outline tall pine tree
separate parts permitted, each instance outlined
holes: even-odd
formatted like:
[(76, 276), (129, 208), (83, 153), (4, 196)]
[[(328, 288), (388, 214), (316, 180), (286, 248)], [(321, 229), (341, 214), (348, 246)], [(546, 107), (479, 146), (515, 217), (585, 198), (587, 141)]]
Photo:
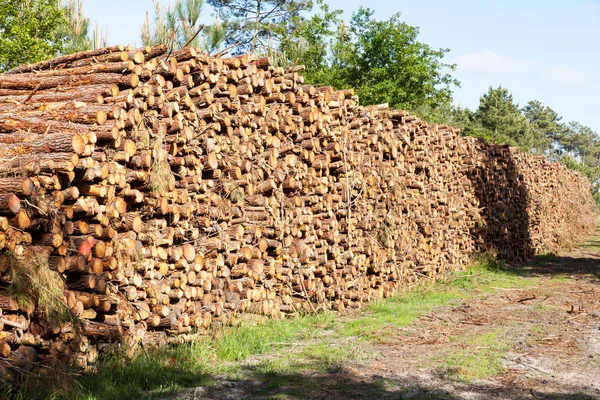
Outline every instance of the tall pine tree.
[(526, 118), (521, 112), (517, 104), (514, 103), (513, 98), (506, 88), (500, 86), (495, 89), (491, 87), (480, 99), (480, 103), (478, 108), (475, 113), (475, 118), (485, 130), (489, 131), (495, 142), (506, 142), (517, 145), (525, 150), (529, 151), (534, 146), (533, 133)]

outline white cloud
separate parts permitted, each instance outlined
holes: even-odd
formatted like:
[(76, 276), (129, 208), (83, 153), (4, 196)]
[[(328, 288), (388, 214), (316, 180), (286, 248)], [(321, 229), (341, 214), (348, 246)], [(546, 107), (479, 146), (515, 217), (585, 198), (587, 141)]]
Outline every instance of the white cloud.
[(527, 77), (537, 80), (542, 80), (549, 83), (560, 85), (586, 85), (598, 82), (600, 75), (588, 73), (571, 68), (567, 68), (537, 63), (532, 61), (501, 55), (489, 50), (473, 53), (456, 57), (452, 62), (457, 64), (458, 71), (463, 72), (477, 73), (485, 75), (500, 77), (508, 77), (509, 75)]

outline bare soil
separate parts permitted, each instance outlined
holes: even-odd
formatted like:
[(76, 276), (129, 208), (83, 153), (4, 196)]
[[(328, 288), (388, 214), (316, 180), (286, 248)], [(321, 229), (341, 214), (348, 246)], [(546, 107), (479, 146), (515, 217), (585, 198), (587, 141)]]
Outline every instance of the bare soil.
[(187, 390), (172, 398), (185, 399), (455, 399), (600, 399), (600, 246), (600, 240), (596, 239), (558, 256), (543, 256), (530, 263), (511, 267), (514, 272), (525, 277), (537, 277), (534, 286), (496, 288), (492, 291), (473, 293), (471, 297), (426, 314), (406, 328), (386, 327), (387, 332), (376, 340), (360, 341), (362, 357), (354, 357), (327, 371), (306, 369), (288, 374), (259, 372), (253, 369), (266, 355), (247, 361), (246, 372), (237, 378), (217, 377), (215, 385)]

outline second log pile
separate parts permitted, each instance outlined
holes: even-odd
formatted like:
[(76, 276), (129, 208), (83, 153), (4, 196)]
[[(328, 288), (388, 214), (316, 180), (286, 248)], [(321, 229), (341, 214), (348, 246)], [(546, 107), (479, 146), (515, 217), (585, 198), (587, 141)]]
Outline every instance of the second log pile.
[(237, 312), (246, 311), (275, 316), (321, 309), (355, 307), (375, 297), (386, 296), (423, 278), (433, 278), (464, 265), (475, 252), (493, 248), (503, 257), (522, 260), (542, 251), (554, 250), (592, 228), (594, 210), (587, 179), (559, 164), (553, 164), (504, 146), (491, 146), (460, 136), (457, 129), (428, 123), (385, 106), (360, 107), (352, 91), (304, 85), (300, 67), (287, 70), (272, 66), (268, 58), (255, 59), (247, 55), (227, 59), (211, 58), (190, 47), (167, 55), (163, 45), (133, 51), (119, 46), (66, 56), (0, 74), (0, 356), (23, 369), (38, 360), (47, 363), (74, 361), (83, 368), (96, 360), (100, 344), (117, 340), (133, 345), (231, 322)]

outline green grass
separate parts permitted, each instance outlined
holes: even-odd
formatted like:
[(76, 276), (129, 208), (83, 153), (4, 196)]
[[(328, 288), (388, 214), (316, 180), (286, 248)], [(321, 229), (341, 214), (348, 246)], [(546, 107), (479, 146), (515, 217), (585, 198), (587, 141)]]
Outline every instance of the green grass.
[(586, 250), (594, 252), (600, 252), (600, 240), (594, 239), (587, 241), (582, 245)]
[(296, 340), (307, 340), (315, 337), (318, 332), (334, 325), (336, 317), (331, 311), (316, 315), (304, 316), (288, 320), (262, 319), (250, 325), (244, 324), (234, 327), (225, 328), (213, 342), (215, 353), (219, 360), (230, 361), (237, 361), (245, 359), (250, 356), (264, 353), (284, 343)]
[[(105, 357), (98, 367), (98, 373), (94, 375), (85, 375), (72, 382), (68, 391), (60, 390), (46, 397), (51, 398), (74, 400), (96, 400), (130, 398), (143, 399), (153, 399), (182, 388), (206, 385), (211, 385), (214, 374), (226, 374), (234, 376), (242, 373), (240, 361), (252, 356), (285, 348), (287, 343), (309, 340), (335, 322), (336, 317), (331, 311), (317, 315), (304, 316), (289, 320), (277, 320), (262, 318), (251, 320), (247, 319), (242, 325), (225, 328), (213, 338), (206, 337), (189, 344), (182, 344), (159, 349), (142, 351), (135, 359), (130, 360), (118, 354)], [(338, 357), (336, 352), (328, 352), (320, 345), (311, 348), (314, 359), (311, 365), (326, 365), (322, 362)]]
[[(98, 374), (81, 376), (74, 381), (69, 390), (57, 391), (47, 398), (74, 400), (97, 400), (126, 398), (147, 399), (158, 398), (186, 387), (209, 386), (215, 375), (225, 375), (233, 379), (240, 379), (257, 374), (268, 378), (270, 388), (291, 385), (311, 385), (300, 377), (302, 372), (331, 372), (339, 368), (345, 360), (369, 356), (360, 351), (360, 340), (380, 340), (413, 323), (418, 318), (439, 307), (453, 304), (462, 299), (470, 298), (477, 293), (494, 291), (498, 288), (525, 287), (537, 284), (537, 278), (522, 277), (488, 257), (475, 262), (467, 271), (450, 274), (441, 281), (408, 291), (393, 297), (376, 301), (354, 315), (341, 317), (333, 312), (303, 316), (289, 320), (276, 320), (260, 317), (246, 318), (237, 326), (224, 328), (212, 337), (204, 337), (191, 344), (172, 346), (157, 350), (146, 350), (130, 361), (118, 354), (106, 356), (98, 366)], [(497, 370), (497, 355), (502, 349), (497, 342), (498, 332), (489, 337), (474, 338), (467, 346), (482, 347), (473, 354), (457, 352), (447, 362), (448, 366), (457, 365), (457, 375), (460, 379), (483, 376)]]
[(420, 289), (387, 299), (378, 301), (367, 307), (366, 312), (361, 316), (347, 321), (339, 333), (343, 336), (361, 337), (365, 339), (373, 339), (385, 337), (396, 328), (409, 326), (417, 318), (437, 307), (445, 305), (458, 298), (458, 291), (438, 292), (434, 290), (426, 290)]
[(509, 348), (509, 342), (510, 333), (501, 328), (497, 330), (476, 335), (469, 336), (461, 341), (464, 347), (456, 350), (446, 357), (444, 364), (449, 376), (463, 382), (470, 383), (475, 380), (496, 376), (503, 370), (502, 365), (502, 360), (504, 355)]
[(483, 257), (471, 265), (466, 271), (451, 274), (446, 278), (424, 288), (418, 288), (390, 298), (376, 301), (369, 305), (361, 315), (346, 322), (341, 332), (342, 336), (354, 336), (372, 340), (382, 338), (391, 333), (397, 332), (395, 328), (406, 327), (423, 315), (441, 306), (449, 305), (458, 300), (472, 298), (473, 294), (479, 292), (492, 292), (499, 288), (524, 288), (535, 285), (540, 281), (536, 277), (523, 277), (510, 270), (504, 264), (496, 262), (492, 257)]

